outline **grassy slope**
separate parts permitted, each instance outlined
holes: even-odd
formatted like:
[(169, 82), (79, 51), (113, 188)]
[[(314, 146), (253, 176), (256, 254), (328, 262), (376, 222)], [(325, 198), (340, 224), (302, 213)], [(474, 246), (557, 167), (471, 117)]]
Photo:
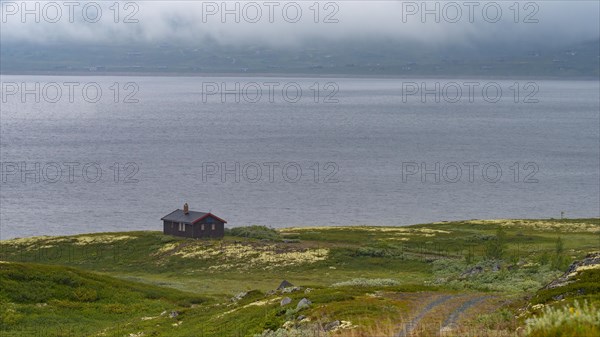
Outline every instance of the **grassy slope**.
[(72, 268), (25, 263), (1, 262), (0, 267), (0, 299), (1, 307), (0, 323), (7, 336), (18, 335), (39, 336), (76, 336), (87, 335), (109, 326), (125, 325), (131, 317), (140, 317), (164, 311), (178, 310), (206, 301), (200, 295), (182, 292), (172, 289), (125, 281)]
[[(13, 289), (19, 285), (13, 275), (15, 268), (52, 284), (61, 283), (52, 277), (53, 273), (64, 274), (62, 270), (48, 271), (42, 264), (78, 268), (65, 270), (83, 275), (87, 289), (95, 291), (99, 299), (89, 302), (73, 300), (73, 286), (55, 293), (36, 290), (54, 288), (47, 286), (27, 290), (40, 298), (35, 300), (9, 296), (8, 291), (0, 293), (9, 311), (2, 328), (20, 336), (15, 327), (34, 326), (53, 317), (67, 317), (58, 321), (61, 325), (98, 332), (110, 328), (105, 332), (122, 336), (120, 329), (125, 325), (128, 334), (144, 331), (145, 335), (168, 336), (190, 336), (201, 332), (208, 336), (258, 333), (267, 328), (275, 329), (300, 314), (306, 315), (313, 321), (347, 320), (360, 327), (351, 333), (388, 334), (396, 331), (400, 319), (414, 316), (414, 311), (440, 294), (452, 296), (446, 310), (436, 309), (424, 316), (422, 323), (439, 323), (469, 298), (489, 296), (475, 308), (470, 308), (457, 319), (462, 324), (490, 330), (513, 329), (521, 323), (514, 318), (517, 307), (527, 304), (523, 297), (531, 294), (561, 273), (549, 263), (543, 265), (544, 255), (552, 257), (557, 238), (563, 238), (565, 260), (577, 259), (600, 247), (600, 219), (575, 219), (571, 220), (516, 220), (448, 222), (397, 228), (359, 227), (317, 227), (280, 230), (280, 235), (287, 241), (270, 241), (230, 236), (221, 241), (197, 241), (165, 236), (157, 232), (104, 233), (65, 237), (50, 237), (1, 241), (0, 260), (17, 261), (23, 264), (2, 264), (3, 269), (13, 265), (11, 273), (2, 272), (3, 289)], [(506, 231), (507, 244), (502, 262), (484, 262), (485, 249), (500, 226)], [(358, 278), (391, 279), (397, 286), (331, 287), (334, 283)], [(301, 291), (285, 295), (264, 293), (275, 288), (282, 279), (314, 289), (309, 295)], [(291, 296), (293, 306), (303, 297), (309, 297), (314, 305), (299, 312), (280, 307), (278, 299), (283, 296)], [(113, 284), (125, 287), (128, 283), (107, 276), (149, 284), (142, 287), (125, 288), (119, 296), (103, 290), (103, 285)], [(210, 299), (193, 307), (189, 301), (181, 303), (181, 293), (168, 288), (195, 293)], [(481, 266), (484, 272), (463, 278), (462, 273), (476, 265)], [(176, 318), (158, 315), (170, 306), (182, 313)], [(253, 290), (237, 304), (229, 300), (234, 293)], [(107, 314), (105, 306), (125, 306), (126, 313)], [(152, 292), (165, 291), (165, 295), (143, 297), (145, 287)], [(124, 323), (115, 329), (114, 320)], [(59, 305), (66, 300), (73, 307)], [(142, 321), (143, 315), (155, 318)]]

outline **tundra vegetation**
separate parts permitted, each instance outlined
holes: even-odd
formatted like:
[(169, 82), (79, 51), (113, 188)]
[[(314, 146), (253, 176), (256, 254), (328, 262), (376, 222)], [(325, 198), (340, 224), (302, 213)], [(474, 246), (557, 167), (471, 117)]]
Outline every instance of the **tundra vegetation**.
[[(593, 255), (600, 251), (600, 219), (535, 220), (475, 220), (426, 224), (403, 227), (350, 226), (344, 227), (307, 227), (274, 229), (258, 226), (230, 229), (223, 240), (198, 240), (173, 237), (150, 231), (90, 234), (59, 237), (36, 237), (0, 241), (0, 334), (6, 336), (329, 336), (600, 336), (600, 254)], [(283, 279), (293, 284), (276, 290)]]

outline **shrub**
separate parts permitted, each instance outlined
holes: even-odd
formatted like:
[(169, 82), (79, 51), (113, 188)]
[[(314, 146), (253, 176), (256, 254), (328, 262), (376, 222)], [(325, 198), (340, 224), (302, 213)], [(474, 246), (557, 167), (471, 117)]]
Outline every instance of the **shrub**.
[(379, 257), (384, 258), (382, 257), (390, 258), (403, 257), (402, 251), (396, 249), (390, 248), (368, 247), (360, 247), (351, 255), (359, 257), (361, 256), (368, 257)]
[(353, 279), (349, 281), (341, 282), (336, 283), (331, 286), (335, 287), (354, 286), (357, 287), (372, 287), (391, 286), (395, 286), (401, 284), (397, 281), (392, 279), (372, 279), (356, 278), (358, 279)]
[(80, 302), (93, 302), (97, 300), (98, 298), (97, 292), (93, 289), (82, 287), (78, 287), (73, 291), (73, 295), (74, 299)]
[(600, 311), (592, 305), (588, 305), (587, 300), (582, 306), (576, 300), (573, 306), (564, 306), (560, 308), (545, 307), (541, 315), (526, 320), (526, 327), (527, 335), (532, 337), (543, 336), (555, 336), (559, 337), (576, 336), (600, 336)]
[(14, 303), (7, 303), (3, 301), (0, 301), (0, 326), (17, 325), (24, 317), (24, 315), (18, 312), (17, 307)]
[(509, 270), (501, 268), (500, 270), (494, 271), (498, 266), (499, 262), (495, 260), (488, 260), (477, 263), (476, 266), (481, 268), (481, 272), (470, 275), (462, 275), (466, 271), (474, 270), (468, 267), (462, 260), (440, 259), (433, 262), (434, 281), (433, 284), (455, 289), (473, 289), (483, 291), (524, 292), (534, 292), (548, 282), (558, 275), (556, 271), (551, 270), (550, 266), (519, 268)]
[(248, 238), (268, 240), (273, 241), (277, 241), (281, 240), (281, 235), (275, 230), (264, 226), (252, 225), (254, 226), (241, 227), (237, 227), (227, 230), (226, 234), (233, 236), (244, 237)]
[(294, 327), (289, 329), (281, 328), (274, 331), (272, 330), (266, 330), (261, 334), (257, 334), (253, 337), (295, 337), (318, 336), (328, 336), (328, 334), (321, 329), (317, 327), (303, 326), (305, 327)]

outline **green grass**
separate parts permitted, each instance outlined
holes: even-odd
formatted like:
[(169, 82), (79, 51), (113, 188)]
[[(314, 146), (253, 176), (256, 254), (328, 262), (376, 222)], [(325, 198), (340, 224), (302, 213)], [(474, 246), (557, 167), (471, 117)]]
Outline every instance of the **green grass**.
[(586, 300), (582, 303), (577, 301), (570, 305), (562, 305), (555, 308), (551, 307), (546, 307), (540, 315), (527, 320), (526, 325), (528, 336), (535, 337), (553, 336), (562, 337), (596, 336), (600, 335), (600, 310), (592, 304), (591, 306)]
[[(60, 329), (66, 327), (75, 331), (74, 335), (95, 335), (102, 332), (109, 336), (120, 336), (142, 332), (148, 336), (252, 336), (268, 329), (276, 330), (301, 315), (307, 316), (313, 324), (341, 320), (357, 325), (350, 336), (367, 336), (383, 332), (387, 334), (397, 328), (399, 318), (408, 316), (436, 295), (489, 294), (494, 300), (461, 318), (461, 324), (474, 325), (502, 335), (538, 311), (531, 311), (521, 315), (518, 309), (528, 305), (524, 298), (532, 297), (531, 304), (552, 303), (559, 292), (569, 301), (579, 299), (598, 302), (597, 270), (582, 271), (578, 283), (559, 290), (538, 290), (564, 271), (564, 266), (553, 262), (559, 257), (565, 263), (581, 258), (590, 252), (600, 250), (600, 219), (461, 221), (398, 227), (318, 227), (275, 230), (257, 226), (229, 230), (223, 240), (195, 240), (163, 235), (159, 232), (100, 233), (62, 237), (45, 237), (0, 241), (0, 260), (12, 262), (1, 264), (0, 295), (3, 310), (1, 331), (9, 331), (8, 336), (31, 336), (23, 329), (46, 327), (54, 329), (51, 335), (66, 335)], [(283, 278), (304, 289), (288, 294), (272, 293)], [(313, 302), (312, 307), (296, 311), (295, 305), (304, 296)], [(284, 295), (292, 298), (294, 306), (280, 308), (279, 301)], [(247, 296), (236, 303), (230, 299), (239, 292), (248, 292)], [(180, 312), (177, 317), (159, 316), (164, 310)], [(465, 275), (466, 271), (480, 268), (482, 272)], [(557, 254), (557, 241), (560, 236), (563, 245)], [(304, 294), (305, 287), (313, 288), (312, 292)], [(489, 254), (492, 244), (494, 249), (493, 260)], [(520, 316), (519, 322), (506, 318)], [(499, 232), (504, 239), (496, 240)]]
[(4, 336), (18, 335), (26, 329), (57, 335), (69, 331), (73, 335), (85, 335), (120, 322), (125, 325), (133, 316), (137, 319), (142, 316), (158, 314), (166, 310), (177, 310), (205, 302), (207, 299), (197, 294), (186, 293), (172, 289), (125, 281), (110, 277), (66, 267), (23, 263), (2, 262), (0, 266), (0, 298), (1, 308), (0, 323)]

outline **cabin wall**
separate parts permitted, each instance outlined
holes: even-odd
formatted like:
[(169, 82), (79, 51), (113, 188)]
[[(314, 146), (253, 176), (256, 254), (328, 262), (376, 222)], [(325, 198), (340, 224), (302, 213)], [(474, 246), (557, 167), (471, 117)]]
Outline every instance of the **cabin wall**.
[[(224, 223), (213, 219), (213, 222), (207, 222), (205, 218), (203, 221), (194, 224), (194, 237), (199, 238), (220, 238), (224, 237)], [(215, 229), (213, 231), (212, 227), (213, 223), (215, 225)], [(204, 231), (202, 228), (204, 224)]]
[(194, 238), (195, 237), (193, 229), (193, 225), (189, 224), (185, 224), (185, 231), (179, 231), (179, 222), (163, 221), (163, 233), (165, 234), (177, 236), (184, 237)]
[[(179, 222), (163, 221), (163, 233), (169, 235), (192, 238), (224, 238), (224, 223), (214, 218), (208, 217), (200, 222), (193, 224), (186, 224), (186, 230), (182, 232), (179, 231)], [(213, 224), (215, 227), (214, 231), (212, 228)], [(205, 229), (202, 229), (203, 225)]]
[(163, 223), (163, 233), (169, 235), (175, 235), (174, 231), (172, 230), (171, 221), (168, 221), (164, 220)]

